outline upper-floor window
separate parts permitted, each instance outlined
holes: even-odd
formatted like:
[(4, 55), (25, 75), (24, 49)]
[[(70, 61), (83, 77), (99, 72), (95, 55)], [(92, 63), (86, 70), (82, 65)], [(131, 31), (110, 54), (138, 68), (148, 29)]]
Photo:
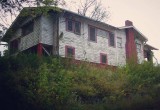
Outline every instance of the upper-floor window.
[(140, 53), (141, 51), (141, 44), (137, 43), (136, 44), (137, 52)]
[(115, 38), (113, 33), (109, 33), (109, 46), (111, 46), (115, 47)]
[(97, 38), (96, 33), (96, 28), (91, 26), (89, 26), (89, 40), (92, 41), (97, 42), (97, 39), (96, 36)]
[(107, 54), (105, 54), (101, 53), (100, 56), (100, 63), (105, 64), (107, 64)]
[(122, 48), (122, 38), (118, 37), (117, 38), (117, 46), (118, 48)]
[(69, 58), (74, 58), (75, 56), (75, 48), (70, 46), (65, 46), (65, 53), (66, 55), (65, 56)]
[(69, 31), (73, 31), (73, 21), (71, 20), (67, 20), (67, 30)]
[(81, 23), (76, 21), (75, 22), (75, 28), (74, 32), (77, 34), (80, 34), (81, 32)]
[(32, 31), (33, 33), (34, 26), (34, 22), (33, 21), (28, 23), (22, 27), (22, 36), (24, 36), (30, 34)]
[(65, 30), (69, 31), (74, 32), (72, 33), (79, 34), (80, 36), (81, 32), (81, 23), (80, 22), (67, 19), (66, 22), (66, 27), (67, 29)]

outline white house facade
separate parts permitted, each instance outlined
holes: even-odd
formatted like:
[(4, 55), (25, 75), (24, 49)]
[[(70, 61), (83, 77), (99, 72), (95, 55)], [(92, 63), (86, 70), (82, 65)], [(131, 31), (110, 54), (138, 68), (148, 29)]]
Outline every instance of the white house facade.
[[(6, 34), (2, 40), (9, 43), (9, 50), (12, 55), (18, 52), (28, 52), (37, 53), (40, 55), (44, 54), (45, 55), (57, 55), (63, 57), (71, 57), (76, 60), (85, 61), (110, 65), (114, 66), (118, 66), (125, 65), (127, 60), (134, 56), (138, 63), (142, 63), (145, 58), (149, 57), (147, 53), (151, 52), (151, 50), (157, 49), (151, 46), (146, 46), (147, 38), (142, 34), (134, 27), (132, 22), (127, 20), (124, 27), (116, 27), (88, 18), (66, 10), (61, 9), (63, 11), (56, 15), (54, 11), (47, 16), (42, 15), (35, 17), (18, 17), (11, 26), (9, 30), (14, 29), (12, 36), (8, 37), (7, 33), (9, 33), (8, 30)], [(21, 20), (21, 24), (18, 23), (19, 20)]]

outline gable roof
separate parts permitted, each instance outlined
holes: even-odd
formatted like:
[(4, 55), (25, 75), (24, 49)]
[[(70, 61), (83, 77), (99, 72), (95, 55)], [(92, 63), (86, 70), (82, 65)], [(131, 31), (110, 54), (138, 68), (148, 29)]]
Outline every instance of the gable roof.
[[(114, 29), (121, 29), (119, 30), (133, 28), (136, 32), (140, 34), (141, 38), (146, 42), (148, 41), (148, 38), (143, 35), (137, 28), (133, 26), (130, 26), (116, 27), (103, 22), (99, 21), (93, 19), (79, 14), (65, 9), (59, 8), (61, 11), (65, 13), (65, 12), (68, 13), (78, 16), (91, 21), (98, 23), (102, 25), (110, 27)], [(27, 16), (21, 16), (23, 10), (28, 9), (28, 10), (38, 8), (36, 7), (25, 7), (21, 10), (20, 14), (19, 14), (11, 25), (2, 39), (2, 41), (8, 42), (6, 41), (8, 41), (10, 37), (8, 37), (9, 32), (10, 30), (15, 28), (15, 29), (19, 27), (20, 27), (20, 23), (18, 22), (21, 22), (25, 20), (26, 18), (27, 20)], [(43, 8), (45, 7), (40, 7)]]
[(144, 46), (144, 47), (150, 50), (160, 50), (148, 44), (147, 44), (145, 45)]
[[(21, 23), (19, 22), (25, 21), (23, 20), (27, 19), (28, 16), (21, 16), (23, 11), (26, 9), (30, 10), (33, 9), (38, 8), (36, 7), (24, 7), (16, 18), (12, 23), (9, 28), (6, 32), (2, 39), (2, 41), (7, 42), (9, 41), (10, 37), (8, 36), (10, 32), (8, 31), (13, 31), (10, 29), (16, 29), (22, 25), (20, 25)], [(102, 25), (104, 25), (115, 29), (119, 29), (117, 27), (110, 25), (100, 21), (95, 20), (86, 16), (81, 15), (77, 13), (64, 9), (60, 8), (57, 9), (60, 9), (62, 12), (67, 13), (65, 12), (70, 13), (77, 16), (81, 17), (85, 19), (87, 19), (91, 21), (96, 22)], [(46, 8), (44, 7), (38, 7), (41, 8)]]
[(122, 26), (124, 27), (119, 27), (119, 29), (127, 29), (132, 28), (141, 35), (143, 40), (146, 42), (148, 41), (148, 38), (141, 33), (135, 26)]

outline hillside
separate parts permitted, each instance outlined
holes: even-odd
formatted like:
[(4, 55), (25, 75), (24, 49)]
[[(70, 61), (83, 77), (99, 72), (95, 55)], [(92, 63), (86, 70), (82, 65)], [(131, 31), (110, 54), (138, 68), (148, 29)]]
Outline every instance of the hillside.
[(5, 57), (1, 57), (0, 60), (0, 104), (1, 110), (66, 110), (160, 110), (160, 104), (160, 67), (156, 67), (149, 63), (145, 62), (141, 65), (137, 65), (130, 63), (123, 67), (119, 67), (113, 70), (109, 69), (102, 68), (98, 68), (87, 63), (77, 64), (79, 65), (73, 64), (71, 59), (64, 59), (56, 57), (38, 57), (35, 55), (17, 55), (19, 56)]

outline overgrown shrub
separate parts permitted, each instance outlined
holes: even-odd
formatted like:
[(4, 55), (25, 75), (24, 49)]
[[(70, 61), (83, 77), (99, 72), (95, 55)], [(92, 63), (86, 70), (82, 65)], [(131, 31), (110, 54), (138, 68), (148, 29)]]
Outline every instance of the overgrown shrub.
[(160, 90), (160, 67), (157, 67), (150, 63), (146, 62), (140, 65), (128, 64), (124, 67), (117, 67), (117, 69), (113, 71), (109, 69), (102, 68), (98, 68), (89, 64), (90, 63), (73, 64), (72, 60), (63, 58), (55, 57), (39, 57), (36, 55), (17, 55), (19, 56), (5, 57), (1, 57), (0, 60), (0, 106), (2, 110), (8, 110), (12, 109), (17, 110), (78, 110), (159, 110), (160, 96), (159, 92)]

